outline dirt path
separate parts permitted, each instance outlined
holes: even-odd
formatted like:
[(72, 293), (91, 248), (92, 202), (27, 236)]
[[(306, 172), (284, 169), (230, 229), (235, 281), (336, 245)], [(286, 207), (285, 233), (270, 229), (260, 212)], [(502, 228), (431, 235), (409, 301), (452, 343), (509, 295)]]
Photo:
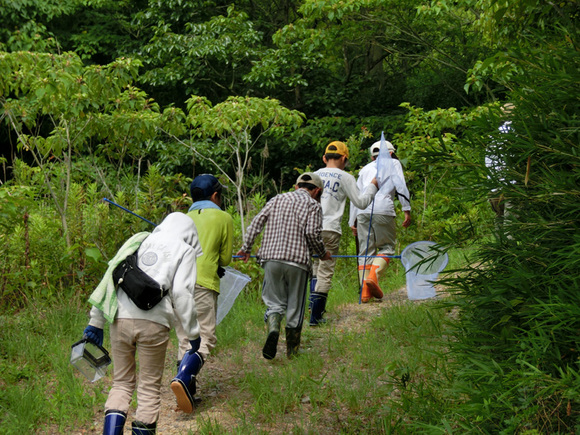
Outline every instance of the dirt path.
[[(239, 375), (238, 368), (244, 366), (244, 360), (250, 361), (261, 357), (262, 342), (246, 343), (243, 348), (230, 351), (221, 352), (218, 357), (209, 360), (204, 366), (198, 380), (198, 393), (201, 398), (192, 414), (185, 414), (177, 409), (175, 399), (169, 387), (170, 382), (175, 373), (174, 360), (172, 356), (177, 352), (170, 342), (162, 391), (162, 405), (157, 433), (161, 435), (184, 435), (198, 432), (200, 422), (207, 425), (209, 421), (219, 424), (222, 429), (227, 431), (232, 430), (239, 425), (240, 408), (246, 404), (251, 405), (252, 397), (239, 388), (236, 379)], [(390, 307), (407, 301), (406, 288), (402, 288), (397, 291), (387, 294), (382, 300), (360, 305), (355, 303), (351, 303), (335, 307), (329, 319), (338, 332), (345, 330), (352, 332), (354, 328), (364, 329), (366, 324), (374, 317)], [(104, 411), (99, 411), (95, 416), (91, 426), (82, 429), (74, 434), (102, 434)], [(281, 338), (277, 352), (281, 359), (285, 359), (285, 341)], [(276, 428), (260, 427), (259, 430), (270, 433), (281, 433), (281, 425), (277, 423)], [(313, 336), (306, 348), (317, 348), (317, 341), (323, 340), (322, 336)], [(130, 422), (125, 426), (125, 434), (130, 434)], [(110, 385), (105, 384), (102, 391), (108, 391)], [(272, 369), (280, 362), (273, 360)], [(134, 419), (131, 413), (128, 418), (128, 423)], [(236, 401), (230, 401), (233, 396)]]

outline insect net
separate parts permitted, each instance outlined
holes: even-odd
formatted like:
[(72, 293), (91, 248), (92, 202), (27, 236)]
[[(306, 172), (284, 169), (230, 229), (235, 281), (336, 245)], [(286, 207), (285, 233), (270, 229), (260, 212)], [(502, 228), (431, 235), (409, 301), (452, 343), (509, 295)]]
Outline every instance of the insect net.
[(406, 278), (408, 297), (411, 300), (426, 299), (436, 296), (436, 291), (433, 283), (437, 280), (439, 272), (443, 271), (448, 263), (448, 257), (447, 253), (441, 251), (440, 247), (437, 243), (430, 241), (419, 241), (409, 245), (401, 252), (401, 261), (406, 271)]

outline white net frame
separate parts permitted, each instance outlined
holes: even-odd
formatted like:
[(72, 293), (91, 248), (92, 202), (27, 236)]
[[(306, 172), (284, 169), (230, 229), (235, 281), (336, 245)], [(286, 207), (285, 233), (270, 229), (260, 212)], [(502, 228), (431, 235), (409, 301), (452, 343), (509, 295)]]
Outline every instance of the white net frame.
[(401, 261), (406, 271), (411, 271), (418, 275), (431, 275), (435, 273), (439, 273), (444, 270), (448, 263), (448, 257), (447, 253), (441, 251), (440, 247), (436, 242), (428, 241), (418, 241), (407, 246), (401, 253)]

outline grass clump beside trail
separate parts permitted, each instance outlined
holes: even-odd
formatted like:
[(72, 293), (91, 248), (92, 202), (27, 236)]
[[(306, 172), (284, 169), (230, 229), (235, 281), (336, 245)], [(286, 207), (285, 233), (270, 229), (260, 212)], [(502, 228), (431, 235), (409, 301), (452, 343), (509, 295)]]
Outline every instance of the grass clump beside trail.
[(47, 427), (57, 428), (66, 434), (65, 427), (74, 427), (87, 421), (94, 413), (94, 406), (102, 406), (106, 398), (106, 391), (103, 391), (103, 384), (84, 382), (69, 363), (70, 357), (71, 345), (80, 339), (87, 319), (87, 310), (85, 306), (60, 301), (54, 307), (31, 307), (17, 313), (5, 314), (0, 317), (0, 388), (3, 392), (0, 396), (0, 432), (7, 434), (45, 433)]
[[(269, 362), (260, 357), (264, 338), (263, 307), (258, 292), (260, 281), (257, 277), (240, 297), (218, 329), (218, 346), (216, 354), (200, 376), (203, 404), (179, 430), (168, 432), (164, 426), (178, 415), (160, 417), (159, 433), (390, 433), (413, 432), (413, 423), (429, 421), (429, 415), (418, 416), (409, 411), (420, 405), (413, 399), (425, 389), (426, 381), (432, 382), (442, 376), (445, 361), (441, 359), (443, 321), (447, 311), (435, 309), (436, 301), (409, 302), (404, 291), (404, 272), (401, 267), (392, 267), (382, 280), (386, 290), (385, 301), (359, 305), (357, 299), (357, 279), (355, 266), (345, 265), (335, 278), (335, 285), (328, 304), (328, 324), (317, 328), (303, 327), (301, 356), (291, 361), (285, 357), (285, 342), (282, 334), (276, 359)], [(3, 433), (84, 433), (98, 433), (102, 410), (113, 373), (110, 367), (106, 377), (92, 385), (69, 364), (70, 346), (79, 339), (87, 321), (88, 303), (81, 300), (52, 306), (23, 310), (16, 315), (4, 315), (1, 319), (1, 360), (2, 386), (0, 427)], [(167, 373), (174, 368), (174, 338), (167, 357)], [(213, 391), (226, 391), (224, 400), (213, 399)], [(104, 347), (109, 347), (107, 332)]]

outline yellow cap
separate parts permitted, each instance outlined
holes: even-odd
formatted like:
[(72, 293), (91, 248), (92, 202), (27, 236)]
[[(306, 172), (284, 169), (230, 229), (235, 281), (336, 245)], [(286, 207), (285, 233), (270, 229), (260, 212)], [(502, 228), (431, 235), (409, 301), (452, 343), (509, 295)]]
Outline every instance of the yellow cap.
[(349, 151), (348, 148), (345, 143), (338, 141), (334, 141), (330, 143), (329, 143), (327, 147), (326, 146), (325, 154), (337, 154), (346, 156), (348, 159), (349, 155)]

